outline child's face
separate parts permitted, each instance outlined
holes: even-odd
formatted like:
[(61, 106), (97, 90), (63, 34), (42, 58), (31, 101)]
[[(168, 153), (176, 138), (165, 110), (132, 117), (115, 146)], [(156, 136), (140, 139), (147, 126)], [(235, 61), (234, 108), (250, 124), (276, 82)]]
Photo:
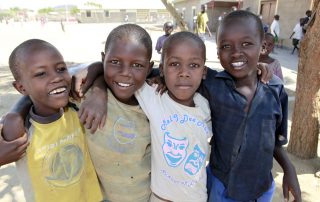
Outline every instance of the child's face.
[(166, 85), (168, 89), (169, 96), (174, 100), (179, 103), (188, 106), (193, 106), (193, 98), (194, 94), (200, 85), (202, 79), (205, 78), (207, 69), (204, 65), (205, 63), (205, 59), (203, 56), (203, 51), (200, 47), (195, 41), (191, 40), (184, 40), (186, 41), (173, 43), (167, 50), (164, 56), (163, 63), (164, 64), (160, 64), (160, 69), (161, 73), (164, 77)]
[(71, 83), (71, 78), (67, 70), (67, 68), (62, 56), (56, 49), (49, 47), (40, 47), (25, 54), (21, 54), (19, 58), (21, 77), (19, 81), (15, 81), (13, 84), (19, 92), (25, 95), (29, 95), (34, 105), (35, 111), (38, 115), (44, 116), (48, 116), (53, 114), (59, 112), (60, 108), (66, 106), (68, 102)]
[(128, 39), (121, 39), (111, 43), (108, 52), (103, 56), (104, 70), (104, 78), (108, 86), (111, 90), (116, 98), (123, 103), (131, 105), (137, 104), (136, 100), (134, 96), (135, 91), (139, 89), (143, 85), (145, 80), (153, 65), (153, 63), (150, 63), (147, 50), (145, 46), (138, 42)]
[(218, 55), (220, 62), (224, 69), (234, 77), (238, 79), (244, 78), (250, 75), (256, 74), (257, 65), (261, 48), (261, 41), (259, 32), (256, 27), (256, 22), (252, 19), (247, 19), (245, 20), (238, 20), (235, 22), (231, 22), (230, 24), (224, 25), (220, 28), (217, 39)]
[(173, 31), (173, 27), (171, 26), (167, 26), (167, 24), (164, 28), (164, 30), (166, 35), (170, 35), (172, 32)]
[(270, 36), (266, 36), (264, 40), (263, 39), (263, 43), (261, 51), (261, 55), (269, 55), (272, 51), (274, 47), (274, 39)]

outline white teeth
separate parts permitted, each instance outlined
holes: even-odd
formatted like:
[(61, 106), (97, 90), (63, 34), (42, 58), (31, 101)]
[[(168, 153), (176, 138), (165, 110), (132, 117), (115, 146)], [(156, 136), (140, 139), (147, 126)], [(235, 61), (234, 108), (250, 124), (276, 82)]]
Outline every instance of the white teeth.
[(131, 86), (131, 84), (123, 83), (116, 83), (120, 86), (123, 87), (127, 87)]
[(54, 90), (49, 93), (49, 95), (58, 94), (63, 92), (66, 91), (66, 87), (61, 87), (63, 88), (59, 88)]
[(231, 64), (235, 67), (239, 67), (245, 64), (244, 62), (235, 62)]

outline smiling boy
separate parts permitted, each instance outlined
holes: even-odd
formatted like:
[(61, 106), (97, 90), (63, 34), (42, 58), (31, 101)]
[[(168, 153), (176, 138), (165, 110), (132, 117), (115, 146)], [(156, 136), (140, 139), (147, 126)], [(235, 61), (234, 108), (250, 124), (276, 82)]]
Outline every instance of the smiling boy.
[(69, 92), (71, 84), (71, 78), (68, 73), (67, 68), (62, 56), (56, 48), (48, 42), (37, 39), (31, 39), (22, 43), (14, 49), (9, 58), (9, 66), (15, 80), (12, 85), (22, 94), (30, 96), (33, 103), (27, 119), (28, 137), (30, 144), (24, 157), (16, 162), (18, 171), (20, 176), (25, 196), (27, 201), (100, 201), (102, 197), (95, 171), (90, 158), (84, 133), (84, 129), (80, 122), (76, 112), (73, 107), (68, 106), (69, 100)]

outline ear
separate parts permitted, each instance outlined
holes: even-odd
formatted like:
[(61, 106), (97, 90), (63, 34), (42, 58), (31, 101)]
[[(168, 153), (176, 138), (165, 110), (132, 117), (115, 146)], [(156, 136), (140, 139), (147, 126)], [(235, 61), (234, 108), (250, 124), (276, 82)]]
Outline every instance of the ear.
[(104, 63), (105, 55), (105, 53), (103, 52), (101, 52), (101, 57), (102, 63)]
[(160, 77), (163, 77), (164, 76), (163, 69), (163, 64), (161, 63), (160, 62), (159, 67)]
[(202, 79), (205, 80), (207, 75), (207, 71), (208, 67), (206, 66), (204, 66), (203, 75), (202, 74)]
[(25, 89), (21, 83), (22, 82), (17, 81), (13, 81), (15, 82), (12, 82), (12, 84), (16, 90), (20, 92), (20, 93), (24, 95), (28, 95), (28, 94)]
[(154, 62), (152, 60), (149, 64), (148, 71), (148, 76), (150, 74), (154, 65)]

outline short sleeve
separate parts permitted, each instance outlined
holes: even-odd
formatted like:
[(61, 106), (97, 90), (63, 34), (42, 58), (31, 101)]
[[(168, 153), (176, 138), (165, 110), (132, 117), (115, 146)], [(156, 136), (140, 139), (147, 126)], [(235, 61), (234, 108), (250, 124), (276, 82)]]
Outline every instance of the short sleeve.
[(156, 88), (150, 86), (145, 82), (143, 86), (138, 90), (135, 92), (135, 96), (138, 101), (140, 106), (147, 116), (149, 119), (150, 117), (150, 115), (155, 107), (157, 106), (155, 101), (156, 99)]
[(280, 93), (279, 97), (281, 105), (282, 114), (282, 118), (279, 121), (277, 125), (276, 134), (275, 133), (276, 137), (275, 142), (276, 146), (281, 146), (287, 144), (288, 140), (287, 139), (288, 118), (288, 96), (285, 90), (283, 85), (281, 85)]

